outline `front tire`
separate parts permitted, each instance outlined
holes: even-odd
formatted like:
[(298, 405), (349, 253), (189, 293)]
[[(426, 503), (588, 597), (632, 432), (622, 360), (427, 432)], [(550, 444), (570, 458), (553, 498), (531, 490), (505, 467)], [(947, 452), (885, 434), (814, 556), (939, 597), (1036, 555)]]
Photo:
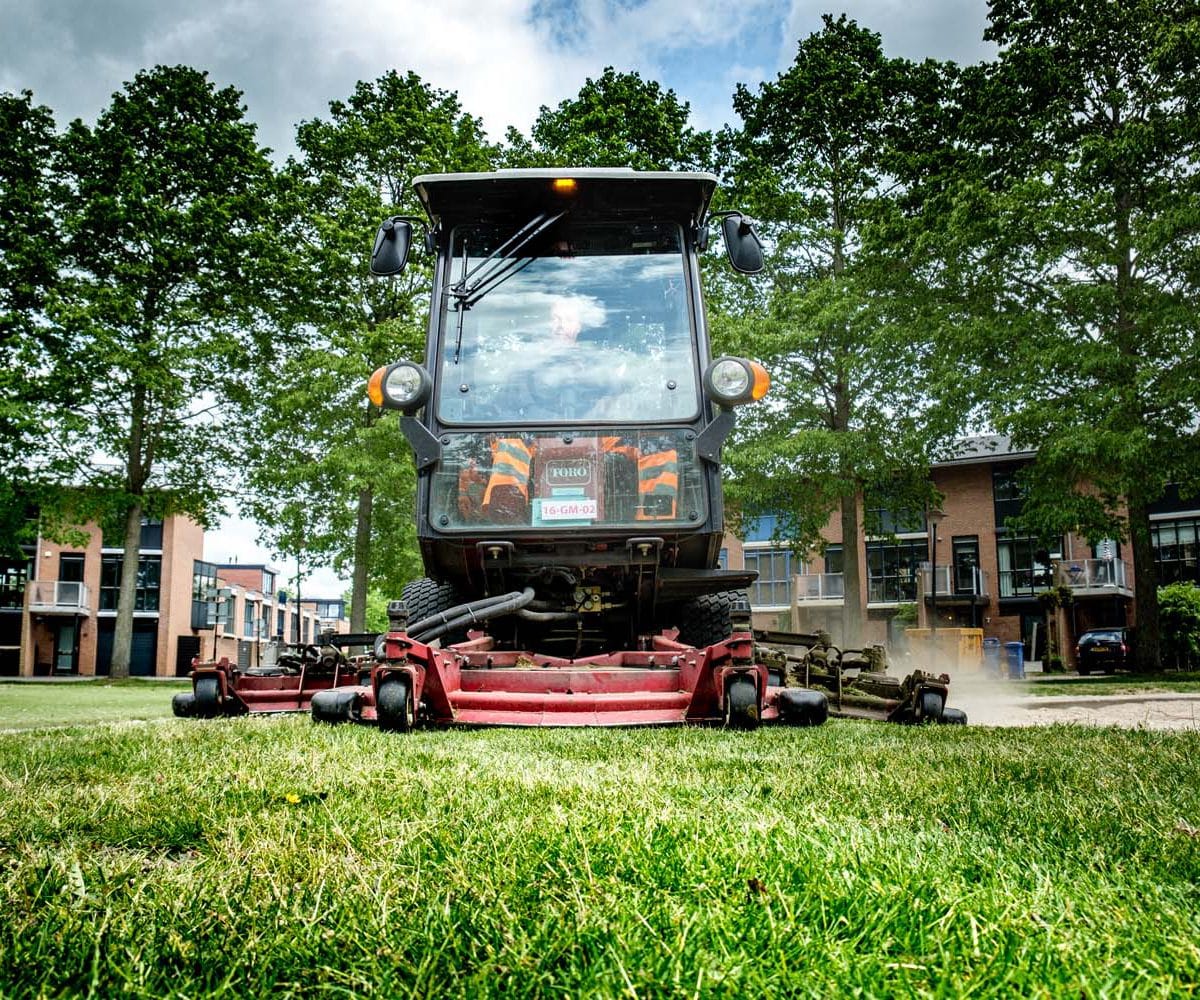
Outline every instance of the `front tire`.
[(195, 715), (202, 718), (214, 718), (222, 713), (219, 681), (217, 677), (208, 676), (197, 679), (194, 684), (194, 701), (193, 706)]
[(752, 730), (758, 727), (760, 719), (757, 688), (753, 678), (743, 675), (739, 675), (730, 679), (726, 687), (725, 710), (724, 721), (727, 729)]
[(381, 731), (408, 733), (415, 724), (415, 708), (408, 676), (400, 675), (387, 678), (379, 686), (376, 701), (378, 725)]

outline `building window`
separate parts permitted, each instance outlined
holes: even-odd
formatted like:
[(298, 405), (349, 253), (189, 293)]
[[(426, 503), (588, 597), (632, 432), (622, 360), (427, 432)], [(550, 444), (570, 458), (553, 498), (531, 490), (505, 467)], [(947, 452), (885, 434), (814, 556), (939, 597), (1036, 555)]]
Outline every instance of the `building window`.
[(726, 571), (729, 567), (728, 558), (729, 560), (728, 549), (722, 548), (719, 553), (718, 558), (718, 567)]
[(286, 639), (286, 613), (284, 609), (280, 608), (277, 612), (277, 624), (276, 635), (281, 639)]
[(320, 601), (314, 602), (314, 611), (317, 618), (324, 620), (333, 620), (340, 619), (343, 614), (343, 601)]
[(244, 600), (244, 625), (243, 634), (247, 637), (252, 637), (256, 636), (255, 619), (256, 604), (248, 599)]
[(993, 468), (993, 479), (994, 516), (997, 529), (1002, 530), (1009, 518), (1016, 517), (1022, 513), (1026, 492), (1019, 476), (1022, 466), (1011, 466), (1004, 468)]
[(891, 509), (887, 507), (866, 507), (864, 511), (864, 522), (866, 533), (873, 536), (894, 535), (922, 532), (926, 530), (924, 511), (905, 509)]
[(777, 515), (766, 515), (761, 517), (747, 520), (744, 525), (744, 534), (743, 541), (747, 542), (766, 541), (772, 540), (779, 524)]
[[(999, 598), (1032, 597), (1053, 585), (1050, 560), (1061, 557), (1061, 542), (1057, 551), (1044, 552), (1042, 543), (1033, 537), (1001, 538), (997, 542), (998, 576)], [(1038, 559), (1039, 554), (1048, 558)]]
[(844, 574), (844, 560), (843, 547), (840, 545), (831, 545), (826, 547), (824, 554), (825, 566), (825, 572), (828, 574)]
[(920, 565), (928, 559), (927, 539), (893, 542), (868, 542), (866, 546), (868, 577), (868, 603), (895, 603), (915, 601), (917, 596), (917, 576)]
[(272, 598), (275, 596), (276, 576), (274, 572), (264, 570), (262, 576), (262, 591), (265, 597)]
[[(143, 556), (139, 558), (134, 611), (159, 611), (159, 599), (161, 568), (161, 556)], [(102, 561), (99, 611), (116, 611), (118, 606), (123, 560), (122, 555), (103, 555)]]
[(784, 549), (745, 549), (744, 554), (745, 566), (746, 570), (756, 570), (759, 575), (757, 580), (753, 585), (750, 596), (752, 607), (789, 607), (791, 591), (791, 551)]
[(60, 582), (75, 583), (82, 583), (84, 579), (85, 558), (84, 554), (70, 553), (60, 553), (58, 578)]
[(1198, 563), (1200, 536), (1200, 518), (1185, 518), (1151, 522), (1151, 538), (1154, 554), (1158, 586), (1186, 581), (1200, 584), (1200, 567)]
[(28, 560), (0, 560), (0, 609), (11, 610), (19, 610), (23, 608), (25, 587), (28, 579), (29, 565)]
[(192, 608), (191, 623), (192, 629), (203, 629), (215, 625), (216, 613), (217, 568), (215, 564), (194, 560), (193, 566)]

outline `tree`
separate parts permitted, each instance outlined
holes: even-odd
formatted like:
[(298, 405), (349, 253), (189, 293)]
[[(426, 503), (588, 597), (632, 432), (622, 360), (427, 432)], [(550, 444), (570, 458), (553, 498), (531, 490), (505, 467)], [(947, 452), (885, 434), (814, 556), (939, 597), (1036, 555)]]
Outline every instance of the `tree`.
[(825, 16), (823, 30), (801, 41), (793, 66), (754, 93), (740, 86), (733, 102), (745, 125), (735, 137), (734, 189), (761, 223), (770, 248), (769, 283), (753, 309), (734, 316), (728, 302), (715, 323), (721, 344), (731, 351), (756, 353), (770, 369), (773, 386), (766, 402), (744, 415), (730, 458), (730, 494), (743, 516), (777, 513), (779, 532), (803, 552), (818, 544), (821, 530), (835, 509), (840, 512), (845, 578), (844, 642), (857, 644), (865, 617), (860, 591), (864, 557), (860, 505), (866, 492), (883, 495), (889, 507), (919, 510), (929, 501), (928, 462), (936, 444), (951, 437), (959, 419), (953, 407), (937, 407), (931, 391), (932, 350), (920, 294), (891, 280), (892, 256), (869, 250), (872, 230), (903, 227), (906, 192), (894, 176), (903, 142), (930, 103), (940, 101), (945, 70), (884, 57), (879, 36), (842, 17)]
[(690, 105), (679, 100), (672, 89), (664, 90), (657, 82), (644, 80), (637, 72), (621, 73), (608, 66), (598, 80), (587, 79), (576, 96), (561, 102), (554, 108), (542, 106), (528, 139), (512, 128), (507, 132), (506, 166), (562, 166), (629, 167), (640, 170), (701, 169), (711, 162), (712, 136), (689, 125)]
[(301, 123), (296, 136), (302, 157), (288, 166), (302, 237), (296, 247), (293, 323), (306, 331), (306, 341), (271, 376), (257, 396), (253, 420), (257, 432), (248, 449), (250, 495), (246, 505), (278, 550), (305, 553), (309, 562), (352, 571), (351, 629), (363, 632), (368, 590), (372, 583), (394, 595), (419, 569), (413, 521), (415, 473), (397, 423), (368, 402), (364, 388), (373, 369), (403, 357), (423, 358), (431, 270), (415, 254), (403, 276), (383, 282), (369, 276), (369, 252), (376, 229), (386, 216), (421, 212), (410, 183), (420, 173), (486, 169), (493, 158), (479, 120), (463, 112), (455, 94), (430, 87), (416, 75), (392, 72), (372, 82), (359, 82), (349, 100), (331, 102), (329, 118)]
[(5, 151), (0, 160), (0, 471), (0, 555), (15, 554), (27, 522), (30, 501), (49, 500), (50, 496), (31, 496), (51, 487), (57, 474), (57, 450), (47, 432), (45, 405), (52, 392), (48, 363), (58, 346), (56, 331), (46, 322), (46, 298), (56, 284), (62, 247), (55, 221), (55, 202), (60, 193), (52, 170), (58, 139), (50, 109), (33, 103), (33, 95), (27, 91), (19, 95), (0, 94), (0, 147)]
[(1200, 176), (1194, 167), (1200, 152), (1200, 12), (1186, 0), (1149, 0), (1077, 7), (1040, 0), (995, 0), (986, 37), (1002, 46), (999, 61), (976, 74), (966, 96), (963, 139), (979, 155), (948, 198), (937, 248), (945, 286), (961, 307), (946, 349), (975, 364), (969, 380), (996, 428), (1039, 454), (1027, 481), (1029, 496), (1020, 525), (1044, 538), (1075, 529), (1092, 538), (1123, 537), (1131, 541), (1138, 623), (1137, 666), (1146, 671), (1158, 666), (1160, 636), (1149, 508), (1173, 479), (1185, 494), (1200, 488), (1200, 444), (1194, 418), (1200, 403)]
[[(276, 242), (269, 221), (273, 172), (264, 152), (255, 145), (254, 126), (244, 120), (240, 93), (233, 88), (217, 89), (202, 71), (180, 66), (141, 71), (114, 97), (93, 128), (75, 120), (66, 133), (59, 160), (66, 188), (60, 225), (64, 235), (63, 279), (49, 309), (61, 346), (52, 359), (59, 429), (67, 431), (63, 446), (76, 465), (79, 485), (118, 510), (123, 527), (123, 561), (112, 660), (113, 677), (128, 674), (142, 516), (181, 510), (203, 521), (223, 504), (222, 463), (238, 428), (224, 419), (233, 389), (257, 363), (269, 361), (261, 310), (275, 299), (269, 282)], [(75, 430), (64, 421), (68, 413), (83, 426)]]

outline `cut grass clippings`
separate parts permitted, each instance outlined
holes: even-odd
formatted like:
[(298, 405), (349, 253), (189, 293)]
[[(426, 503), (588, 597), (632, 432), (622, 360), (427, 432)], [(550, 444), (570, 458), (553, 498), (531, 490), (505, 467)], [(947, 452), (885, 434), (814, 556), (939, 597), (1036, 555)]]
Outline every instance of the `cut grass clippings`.
[(1031, 730), (899, 727), (834, 721), (817, 730), (457, 730), (388, 735), (367, 727), (328, 727), (294, 716), (36, 731), (0, 736), (0, 985), (1, 996), (597, 996), (1175, 996), (1195, 994), (1200, 966), (1200, 783), (1194, 778), (1200, 735), (1062, 727)]

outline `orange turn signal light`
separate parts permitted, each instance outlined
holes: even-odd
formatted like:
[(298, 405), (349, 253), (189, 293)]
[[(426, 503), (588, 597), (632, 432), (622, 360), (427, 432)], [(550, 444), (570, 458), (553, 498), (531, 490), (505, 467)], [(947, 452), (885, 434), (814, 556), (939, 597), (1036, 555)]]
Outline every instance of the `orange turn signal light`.
[(770, 387), (770, 376), (764, 366), (757, 362), (750, 361), (749, 366), (753, 379), (750, 394), (752, 400), (757, 401), (765, 397)]
[(577, 185), (577, 181), (572, 178), (557, 178), (552, 181), (552, 187), (555, 192), (561, 194), (572, 194), (576, 191)]
[(369, 379), (367, 386), (367, 394), (371, 402), (377, 406), (382, 406), (384, 401), (383, 390), (383, 380), (387, 370), (387, 365), (373, 372)]

